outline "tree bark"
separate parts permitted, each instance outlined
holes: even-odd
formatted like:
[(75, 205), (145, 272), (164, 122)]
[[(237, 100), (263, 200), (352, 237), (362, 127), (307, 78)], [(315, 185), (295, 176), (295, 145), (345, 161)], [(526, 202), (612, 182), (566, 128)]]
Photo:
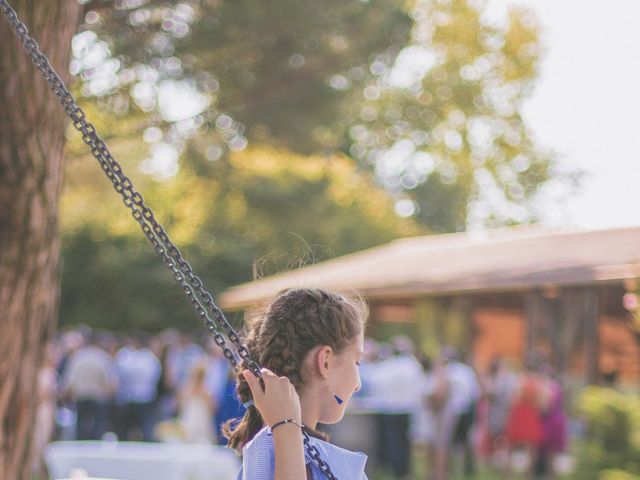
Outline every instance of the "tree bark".
[[(29, 478), (31, 441), (36, 403), (36, 378), (42, 362), (46, 344), (55, 328), (59, 299), (59, 257), (60, 247), (57, 218), (58, 200), (61, 190), (65, 121), (64, 112), (14, 35), (4, 17), (0, 15), (0, 170), (0, 470), (2, 478), (19, 480)], [(64, 80), (68, 80), (71, 39), (78, 26), (80, 7), (77, 1), (11, 0), (12, 5)]]

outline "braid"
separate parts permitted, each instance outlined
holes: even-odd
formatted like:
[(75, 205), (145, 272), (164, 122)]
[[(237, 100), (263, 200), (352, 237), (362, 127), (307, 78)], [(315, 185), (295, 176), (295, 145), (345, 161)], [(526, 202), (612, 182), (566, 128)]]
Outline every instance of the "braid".
[[(255, 321), (249, 322), (245, 343), (249, 351), (257, 354), (260, 365), (270, 369), (277, 375), (287, 377), (298, 391), (304, 387), (303, 370), (304, 360), (309, 352), (318, 345), (329, 345), (337, 353), (341, 352), (361, 330), (366, 314), (366, 310), (362, 302), (352, 302), (339, 295), (318, 289), (294, 289), (281, 292), (271, 304), (264, 315)], [(247, 409), (243, 418), (237, 424), (237, 419), (229, 421), (223, 426), (223, 433), (229, 441), (229, 446), (239, 451), (254, 436), (264, 423), (257, 409), (253, 406)], [(251, 397), (249, 386), (240, 372), (248, 366), (243, 363), (238, 372), (237, 393), (242, 402), (248, 401)], [(309, 434), (319, 438), (328, 439), (324, 433), (305, 427)]]

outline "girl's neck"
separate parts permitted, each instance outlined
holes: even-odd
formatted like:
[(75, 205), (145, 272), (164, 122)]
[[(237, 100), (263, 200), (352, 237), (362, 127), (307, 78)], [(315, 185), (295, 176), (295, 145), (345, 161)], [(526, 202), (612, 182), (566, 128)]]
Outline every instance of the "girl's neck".
[(310, 428), (316, 430), (320, 415), (319, 408), (319, 402), (317, 401), (317, 397), (312, 394), (305, 394), (303, 393), (300, 397), (301, 413), (302, 419), (302, 423), (306, 426)]

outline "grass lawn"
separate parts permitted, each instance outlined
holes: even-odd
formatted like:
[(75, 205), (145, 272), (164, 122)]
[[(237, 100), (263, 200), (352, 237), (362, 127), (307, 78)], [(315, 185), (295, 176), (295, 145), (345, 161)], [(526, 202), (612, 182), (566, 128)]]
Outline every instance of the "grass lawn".
[[(414, 449), (412, 453), (412, 469), (411, 480), (428, 480), (427, 473), (427, 468), (426, 457), (423, 451), (419, 449)], [(492, 472), (489, 468), (479, 465), (473, 480), (503, 480), (504, 476), (500, 473), (495, 471)], [(449, 480), (461, 480), (466, 479), (462, 472), (461, 457), (456, 465), (454, 462), (454, 470), (453, 474)], [(381, 471), (377, 471), (372, 475), (370, 480), (394, 480), (393, 475)], [(515, 474), (511, 476), (511, 480), (523, 480), (527, 477)]]

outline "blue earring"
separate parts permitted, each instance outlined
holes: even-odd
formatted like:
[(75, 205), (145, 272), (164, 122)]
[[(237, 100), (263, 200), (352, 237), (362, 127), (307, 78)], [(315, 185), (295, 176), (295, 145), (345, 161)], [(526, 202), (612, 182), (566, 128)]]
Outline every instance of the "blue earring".
[(338, 396), (339, 395), (334, 394), (334, 397), (336, 401), (339, 405), (345, 402)]

